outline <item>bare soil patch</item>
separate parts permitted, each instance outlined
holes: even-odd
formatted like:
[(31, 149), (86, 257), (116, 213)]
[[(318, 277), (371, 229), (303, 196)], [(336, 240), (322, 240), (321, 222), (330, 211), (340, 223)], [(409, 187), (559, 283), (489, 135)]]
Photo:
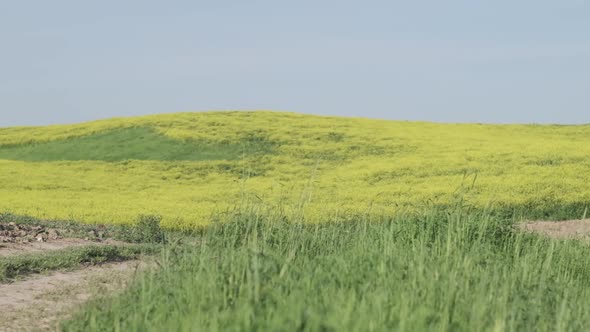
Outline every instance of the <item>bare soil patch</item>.
[(0, 310), (2, 317), (0, 324), (0, 331), (37, 331), (58, 330), (58, 325), (60, 321), (67, 318), (77, 306), (97, 296), (113, 295), (117, 291), (125, 288), (133, 278), (138, 270), (147, 266), (147, 263), (136, 261), (126, 261), (128, 262), (112, 263), (89, 267), (81, 270), (69, 272), (56, 272), (49, 275), (40, 275), (10, 284), (0, 284)]
[[(45, 242), (49, 240), (53, 240), (70, 237), (81, 237), (72, 235), (76, 233), (74, 229), (62, 228), (53, 228), (40, 225), (22, 224), (18, 224), (14, 222), (7, 223), (0, 223), (0, 243), (20, 243), (41, 242)], [(84, 237), (88, 239), (99, 240), (104, 240), (104, 227), (103, 230), (89, 230), (87, 234)]]
[(0, 257), (55, 250), (81, 246), (92, 245), (121, 244), (121, 242), (110, 239), (104, 238), (101, 233), (93, 230), (89, 232), (85, 238), (70, 238), (71, 235), (69, 230), (65, 229), (47, 228), (42, 226), (11, 223), (0, 223)]
[(80, 247), (80, 246), (97, 245), (122, 244), (122, 242), (111, 240), (99, 241), (101, 242), (72, 238), (67, 238), (65, 239), (58, 239), (45, 242), (17, 243), (0, 243), (0, 257), (19, 255), (24, 254), (57, 250), (73, 247)]
[(519, 224), (518, 227), (525, 231), (537, 233), (548, 236), (552, 238), (563, 239), (590, 239), (590, 219), (585, 219), (581, 220), (555, 221), (532, 221)]

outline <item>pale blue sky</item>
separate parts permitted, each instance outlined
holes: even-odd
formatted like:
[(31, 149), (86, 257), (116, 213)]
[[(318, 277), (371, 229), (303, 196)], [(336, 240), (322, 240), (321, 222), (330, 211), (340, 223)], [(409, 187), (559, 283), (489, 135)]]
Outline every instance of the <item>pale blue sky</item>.
[(268, 109), (318, 114), (451, 122), (590, 123), (590, 1), (577, 0), (353, 1), (282, 1), (208, 0), (186, 1), (102, 1), (20, 0), (0, 1), (0, 126), (66, 123), (117, 116), (171, 112), (234, 109)]

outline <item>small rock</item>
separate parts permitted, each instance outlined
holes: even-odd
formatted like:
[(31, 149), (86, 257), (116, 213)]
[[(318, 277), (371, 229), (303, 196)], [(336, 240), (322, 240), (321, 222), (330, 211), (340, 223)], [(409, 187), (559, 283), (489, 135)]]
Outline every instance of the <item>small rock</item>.
[(50, 229), (48, 232), (48, 238), (52, 240), (55, 240), (59, 238), (59, 234), (57, 230), (53, 229)]
[(37, 233), (36, 240), (39, 242), (45, 242), (47, 239), (47, 234), (43, 233), (39, 233), (38, 235)]

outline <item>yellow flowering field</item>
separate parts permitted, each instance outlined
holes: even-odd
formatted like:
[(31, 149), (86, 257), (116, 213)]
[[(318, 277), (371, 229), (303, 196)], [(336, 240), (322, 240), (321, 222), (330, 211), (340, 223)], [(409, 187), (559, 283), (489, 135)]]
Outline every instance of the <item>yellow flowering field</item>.
[(461, 198), (468, 207), (526, 215), (537, 218), (581, 218), (590, 204), (590, 126), (445, 124), (315, 116), (290, 113), (261, 111), (257, 112), (222, 112), (184, 113), (104, 120), (73, 125), (0, 128), (0, 211), (49, 219), (69, 219), (87, 222), (129, 223), (142, 213), (162, 215), (164, 226), (172, 228), (189, 228), (207, 224), (218, 214), (250, 202), (292, 213), (312, 221), (335, 220), (361, 215), (384, 215), (431, 206), (448, 206)]

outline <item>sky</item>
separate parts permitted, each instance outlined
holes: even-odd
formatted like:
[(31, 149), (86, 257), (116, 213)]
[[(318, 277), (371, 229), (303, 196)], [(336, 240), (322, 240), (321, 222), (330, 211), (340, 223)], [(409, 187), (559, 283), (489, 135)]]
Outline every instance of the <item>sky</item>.
[(143, 0), (111, 1), (18, 0), (0, 2), (0, 126), (56, 124), (122, 116), (191, 111), (228, 110), (276, 110), (314, 114), (444, 122), (590, 124), (590, 0), (558, 0), (373, 1), (321, 0), (280, 1), (234, 0), (159, 1)]

